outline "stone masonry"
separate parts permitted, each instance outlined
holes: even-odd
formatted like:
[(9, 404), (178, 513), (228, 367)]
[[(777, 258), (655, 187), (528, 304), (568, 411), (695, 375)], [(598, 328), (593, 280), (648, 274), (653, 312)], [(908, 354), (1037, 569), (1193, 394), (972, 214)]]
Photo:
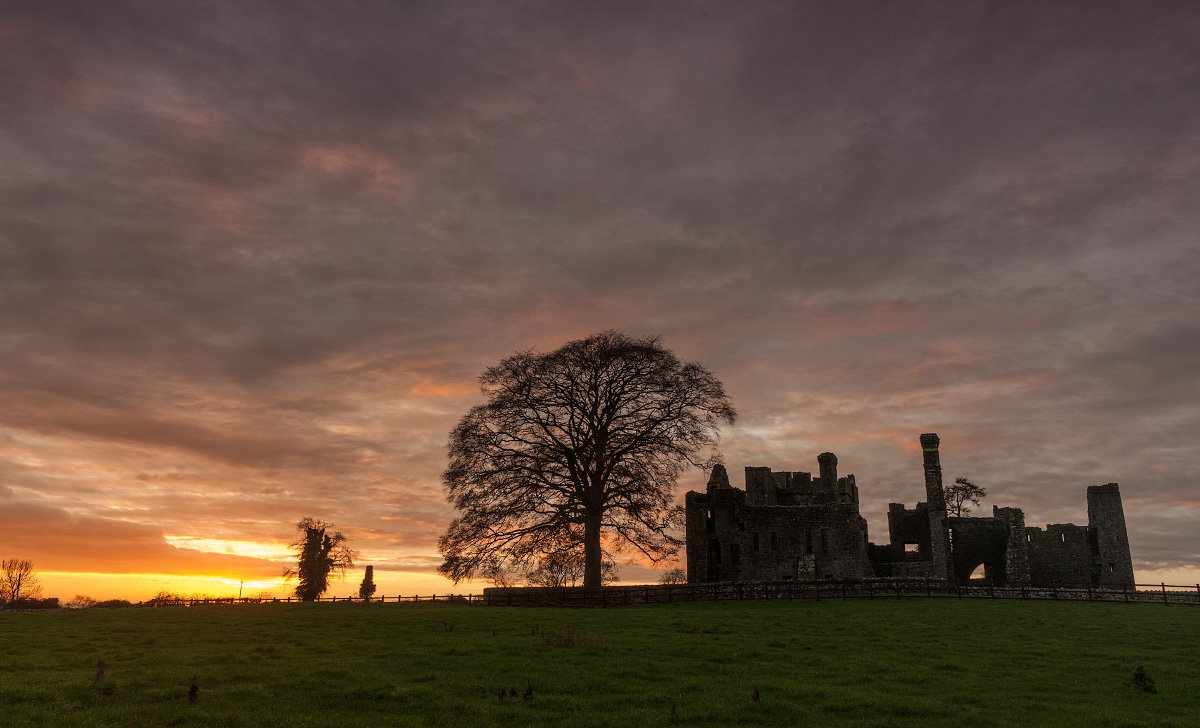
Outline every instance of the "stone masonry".
[(745, 468), (745, 491), (732, 487), (724, 465), (714, 467), (705, 491), (686, 494), (686, 548), (688, 583), (845, 579), (876, 577), (922, 578), (966, 584), (981, 565), (985, 582), (998, 586), (1051, 585), (1133, 586), (1134, 576), (1119, 489), (1115, 482), (1087, 488), (1089, 526), (1050, 524), (1044, 529), (1026, 526), (1022, 509), (993, 507), (992, 517), (952, 517), (947, 514), (937, 434), (922, 434), (921, 440), (927, 500), (910, 509), (899, 503), (888, 504), (888, 544), (876, 545), (868, 541), (867, 523), (859, 514), (859, 493), (854, 475), (837, 476), (837, 458), (832, 452), (818, 455), (818, 476), (805, 472), (775, 472), (765, 467)]

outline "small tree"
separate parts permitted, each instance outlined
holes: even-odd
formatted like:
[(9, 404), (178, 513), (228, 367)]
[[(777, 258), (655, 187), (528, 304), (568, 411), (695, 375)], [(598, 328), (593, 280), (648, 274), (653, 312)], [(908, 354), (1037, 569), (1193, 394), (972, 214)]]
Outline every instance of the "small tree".
[[(528, 583), (535, 586), (552, 587), (575, 587), (584, 576), (584, 559), (581, 551), (573, 552), (558, 552), (542, 558), (535, 567), (524, 574)], [(606, 556), (602, 563), (602, 584), (610, 584), (619, 581), (616, 564)]]
[(373, 566), (369, 565), (365, 567), (364, 577), (360, 585), (358, 595), (365, 601), (369, 601), (377, 589), (373, 579)]
[(343, 576), (346, 570), (353, 567), (357, 553), (346, 545), (347, 538), (340, 531), (332, 531), (332, 526), (306, 516), (296, 526), (300, 536), (291, 545), (298, 558), (297, 566), (283, 571), (284, 578), (298, 578), (295, 595), (304, 601), (314, 601), (327, 590), (329, 574)]
[(491, 583), (494, 587), (505, 588), (514, 586), (521, 580), (521, 575), (509, 566), (497, 561), (491, 561), (478, 570), (481, 577)]
[(970, 514), (971, 510), (967, 503), (979, 506), (982, 498), (987, 495), (987, 490), (974, 484), (965, 477), (960, 477), (955, 479), (954, 483), (944, 488), (947, 511), (950, 516), (966, 517)]
[(41, 592), (35, 569), (29, 560), (6, 559), (0, 562), (0, 602), (14, 604), (23, 600), (36, 598)]
[(687, 575), (686, 570), (679, 568), (673, 568), (664, 571), (659, 578), (659, 583), (664, 585), (687, 584)]

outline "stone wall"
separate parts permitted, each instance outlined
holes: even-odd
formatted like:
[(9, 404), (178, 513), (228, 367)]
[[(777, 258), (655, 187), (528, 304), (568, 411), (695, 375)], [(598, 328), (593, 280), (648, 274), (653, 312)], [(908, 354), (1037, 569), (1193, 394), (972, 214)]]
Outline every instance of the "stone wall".
[(1029, 554), (1031, 582), (1035, 584), (1092, 584), (1092, 565), (1091, 540), (1088, 528), (1072, 524), (1050, 524), (1044, 529), (1029, 526), (1026, 531)]
[(767, 467), (746, 467), (746, 490), (732, 488), (722, 465), (715, 469), (705, 493), (689, 492), (686, 497), (686, 541), (689, 583), (702, 583), (722, 581), (764, 581), (867, 578), (873, 574), (867, 554), (867, 526), (858, 509), (856, 484), (852, 476), (836, 477), (836, 458), (829, 453), (821, 454), (822, 476), (814, 480), (809, 473), (774, 473)]

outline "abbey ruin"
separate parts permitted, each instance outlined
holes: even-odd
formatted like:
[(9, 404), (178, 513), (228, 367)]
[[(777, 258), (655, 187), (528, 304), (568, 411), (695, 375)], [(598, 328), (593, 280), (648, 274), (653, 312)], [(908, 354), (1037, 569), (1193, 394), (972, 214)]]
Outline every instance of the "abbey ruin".
[(732, 487), (724, 466), (714, 467), (705, 491), (686, 494), (686, 550), (688, 583), (841, 579), (881, 577), (924, 578), (965, 584), (982, 564), (985, 581), (996, 586), (1085, 585), (1120, 588), (1135, 583), (1120, 493), (1116, 483), (1087, 487), (1088, 525), (1050, 524), (1045, 529), (1026, 526), (1022, 509), (994, 507), (991, 517), (955, 517), (947, 515), (937, 434), (921, 434), (927, 500), (910, 509), (899, 503), (890, 503), (888, 515), (889, 544), (879, 545), (869, 542), (867, 523), (860, 515), (858, 488), (853, 475), (837, 477), (837, 457), (831, 452), (818, 455), (819, 475), (803, 472), (775, 472), (765, 467), (745, 468), (745, 491)]

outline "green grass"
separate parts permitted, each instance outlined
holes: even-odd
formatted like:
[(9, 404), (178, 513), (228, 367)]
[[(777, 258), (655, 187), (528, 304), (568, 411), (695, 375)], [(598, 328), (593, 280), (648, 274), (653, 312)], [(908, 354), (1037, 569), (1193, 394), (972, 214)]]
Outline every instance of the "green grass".
[[(744, 725), (849, 726), (1200, 726), (1200, 608), (1143, 605), (907, 599), (866, 601), (698, 603), (609, 609), (490, 608), (443, 605), (292, 604), (0, 614), (0, 724), (7, 726), (260, 726), (433, 725), (460, 726), (721, 726)], [(1136, 692), (1123, 686), (1139, 663), (1157, 684), (1158, 694)], [(501, 687), (523, 693), (530, 680), (534, 699), (497, 697)], [(194, 674), (200, 689), (195, 704), (186, 697)], [(96, 661), (106, 660), (106, 676), (95, 682)]]

